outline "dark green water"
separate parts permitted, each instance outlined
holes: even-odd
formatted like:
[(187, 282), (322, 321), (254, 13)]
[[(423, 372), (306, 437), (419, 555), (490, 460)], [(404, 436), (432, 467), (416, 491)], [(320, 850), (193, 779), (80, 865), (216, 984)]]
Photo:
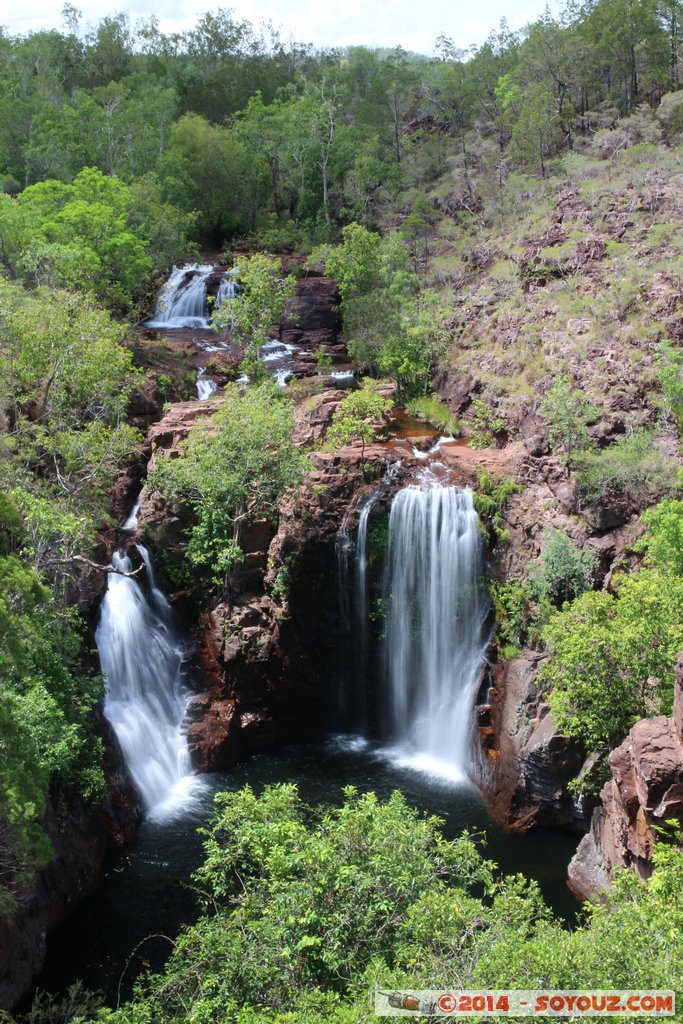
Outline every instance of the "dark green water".
[(59, 993), (80, 977), (89, 988), (103, 991), (110, 1006), (129, 995), (134, 977), (147, 967), (159, 968), (170, 951), (170, 939), (194, 919), (195, 909), (188, 877), (202, 860), (202, 845), (197, 830), (209, 817), (215, 791), (236, 790), (248, 783), (258, 792), (269, 783), (294, 782), (307, 802), (333, 804), (342, 802), (341, 788), (347, 784), (385, 796), (399, 788), (411, 804), (445, 819), (444, 831), (450, 838), (467, 829), (487, 836), (486, 853), (506, 872), (520, 872), (537, 880), (548, 902), (560, 916), (572, 920), (578, 907), (566, 886), (566, 867), (575, 850), (577, 838), (544, 829), (525, 836), (507, 832), (492, 824), (478, 792), (470, 787), (446, 785), (431, 777), (393, 766), (382, 755), (360, 741), (331, 740), (324, 744), (286, 748), (275, 754), (258, 756), (230, 771), (206, 777), (206, 786), (193, 807), (172, 821), (143, 823), (136, 840), (112, 860), (98, 889), (48, 942), (48, 960), (38, 986)]

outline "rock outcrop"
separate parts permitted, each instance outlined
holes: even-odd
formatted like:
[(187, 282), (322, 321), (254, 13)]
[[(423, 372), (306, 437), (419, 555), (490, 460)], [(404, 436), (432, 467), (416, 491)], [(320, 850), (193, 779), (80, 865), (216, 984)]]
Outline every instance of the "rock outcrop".
[(42, 825), (53, 849), (50, 860), (18, 895), (16, 911), (10, 916), (0, 916), (0, 1009), (11, 1009), (28, 990), (44, 963), (47, 933), (67, 917), (73, 909), (97, 884), (109, 846), (131, 840), (141, 815), (141, 807), (126, 774), (118, 745), (105, 720), (101, 722), (105, 743), (105, 773), (108, 791), (100, 807), (88, 807), (73, 801), (73, 794), (68, 798), (56, 787), (50, 794)]
[(489, 750), (491, 766), (490, 796), (494, 812), (505, 824), (524, 830), (539, 826), (582, 827), (581, 811), (567, 790), (567, 782), (579, 772), (584, 757), (578, 747), (557, 731), (549, 706), (543, 698), (537, 679), (541, 656), (533, 651), (521, 656), (494, 668), (493, 675), (495, 686), (491, 707), (491, 721), (496, 748)]
[(632, 729), (627, 738), (609, 757), (613, 777), (602, 788), (600, 805), (594, 810), (589, 832), (582, 840), (569, 866), (570, 885), (583, 898), (608, 887), (617, 868), (630, 867), (645, 879), (652, 873), (652, 857), (656, 828), (671, 818), (683, 823), (683, 654), (676, 667), (676, 680), (673, 716), (641, 720)]

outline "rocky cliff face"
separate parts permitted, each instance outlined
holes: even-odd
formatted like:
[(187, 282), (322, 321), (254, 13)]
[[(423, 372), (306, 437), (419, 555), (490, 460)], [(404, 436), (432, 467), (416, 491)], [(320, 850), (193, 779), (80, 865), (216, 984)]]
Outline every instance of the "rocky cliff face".
[(683, 654), (676, 665), (676, 681), (673, 716), (641, 720), (633, 728), (624, 742), (610, 756), (612, 777), (601, 790), (601, 805), (594, 810), (589, 832), (582, 840), (569, 868), (570, 883), (579, 896), (586, 897), (608, 886), (617, 867), (630, 867), (645, 879), (652, 873), (652, 857), (656, 828), (671, 818), (683, 823)]
[(16, 912), (10, 917), (0, 918), (0, 1009), (11, 1009), (29, 989), (44, 963), (47, 933), (68, 916), (71, 910), (96, 886), (110, 843), (120, 844), (132, 838), (141, 814), (140, 805), (127, 777), (116, 740), (103, 719), (102, 728), (105, 741), (105, 771), (108, 782), (105, 799), (100, 807), (86, 807), (57, 789), (51, 792), (43, 823), (53, 851), (52, 858), (18, 897)]

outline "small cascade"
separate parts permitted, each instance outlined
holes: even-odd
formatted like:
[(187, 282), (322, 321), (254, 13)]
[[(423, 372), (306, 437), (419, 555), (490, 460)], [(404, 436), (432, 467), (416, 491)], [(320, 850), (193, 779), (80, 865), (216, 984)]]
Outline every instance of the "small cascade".
[(488, 601), (482, 581), (484, 566), (478, 519), (470, 490), (440, 485), (425, 473), (423, 484), (407, 486), (398, 492), (391, 506), (385, 573), (384, 597), (388, 607), (384, 650), (388, 681), (388, 716), (393, 752), (406, 763), (456, 781), (464, 779), (471, 765), (472, 706), (486, 648)]
[[(182, 728), (188, 696), (181, 679), (182, 658), (173, 635), (170, 604), (155, 583), (149, 552), (140, 544), (138, 548), (147, 569), (147, 593), (136, 578), (110, 573), (95, 637), (105, 682), (104, 712), (118, 738), (128, 769), (144, 803), (145, 810), (154, 816), (162, 816), (183, 807), (198, 785), (192, 772), (187, 744)], [(132, 564), (128, 557), (118, 552), (112, 558), (112, 566), (122, 572), (131, 572)]]
[(139, 542), (136, 546), (145, 566), (147, 581), (150, 597), (150, 603), (162, 617), (165, 622), (170, 622), (172, 614), (172, 607), (163, 592), (157, 587), (150, 553), (146, 547)]
[(196, 384), (198, 399), (202, 401), (208, 400), (218, 389), (216, 382), (206, 377), (206, 367), (202, 367), (198, 370)]
[[(146, 322), (145, 327), (159, 330), (186, 329), (210, 329), (211, 323), (207, 286), (210, 278), (219, 272), (218, 264), (203, 264), (193, 263), (180, 267), (174, 266), (172, 272), (160, 291), (157, 300), (153, 319)], [(234, 278), (225, 275), (220, 281), (215, 299), (215, 308), (220, 308), (225, 301), (238, 297), (238, 286)]]
[(370, 513), (379, 496), (379, 492), (375, 492), (369, 498), (361, 510), (358, 523), (356, 546), (356, 575), (357, 591), (356, 612), (359, 628), (359, 639), (364, 651), (367, 644), (368, 598), (367, 571), (368, 562), (367, 541), (367, 530)]
[(239, 288), (234, 277), (226, 276), (220, 282), (215, 302), (215, 308), (221, 308), (223, 304), (227, 301), (238, 297), (239, 293)]
[(141, 505), (141, 499), (138, 497), (128, 518), (120, 525), (120, 530), (132, 533), (137, 531), (138, 527), (138, 518)]

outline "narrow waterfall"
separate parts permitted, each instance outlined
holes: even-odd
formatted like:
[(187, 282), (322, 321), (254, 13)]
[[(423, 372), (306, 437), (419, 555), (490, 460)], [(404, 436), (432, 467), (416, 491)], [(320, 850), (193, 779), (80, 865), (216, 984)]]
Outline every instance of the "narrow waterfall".
[(218, 386), (216, 382), (206, 377), (206, 367), (202, 367), (198, 370), (196, 384), (198, 399), (202, 401), (208, 400), (217, 390)]
[(406, 487), (398, 492), (391, 506), (384, 596), (388, 609), (384, 644), (388, 681), (390, 733), (398, 755), (409, 763), (457, 781), (465, 777), (471, 761), (472, 705), (480, 675), (487, 639), (486, 623), (488, 602), (482, 580), (484, 567), (481, 540), (471, 490), (434, 484)]
[[(96, 642), (106, 686), (104, 712), (119, 740), (128, 769), (143, 801), (146, 811), (156, 815), (168, 813), (186, 801), (196, 786), (196, 779), (192, 774), (186, 739), (181, 729), (188, 697), (181, 680), (181, 659), (171, 628), (169, 603), (155, 584), (149, 553), (140, 545), (139, 550), (148, 569), (148, 595), (136, 578), (110, 573), (96, 633)], [(129, 557), (115, 552), (112, 566), (127, 573), (132, 567)]]
[[(189, 328), (210, 329), (211, 323), (207, 286), (210, 278), (219, 272), (218, 264), (203, 264), (193, 263), (180, 267), (174, 266), (172, 272), (160, 291), (157, 300), (153, 319), (145, 323), (147, 327), (158, 330)], [(227, 300), (238, 296), (238, 286), (233, 277), (224, 276), (219, 283), (214, 305), (217, 309)]]

